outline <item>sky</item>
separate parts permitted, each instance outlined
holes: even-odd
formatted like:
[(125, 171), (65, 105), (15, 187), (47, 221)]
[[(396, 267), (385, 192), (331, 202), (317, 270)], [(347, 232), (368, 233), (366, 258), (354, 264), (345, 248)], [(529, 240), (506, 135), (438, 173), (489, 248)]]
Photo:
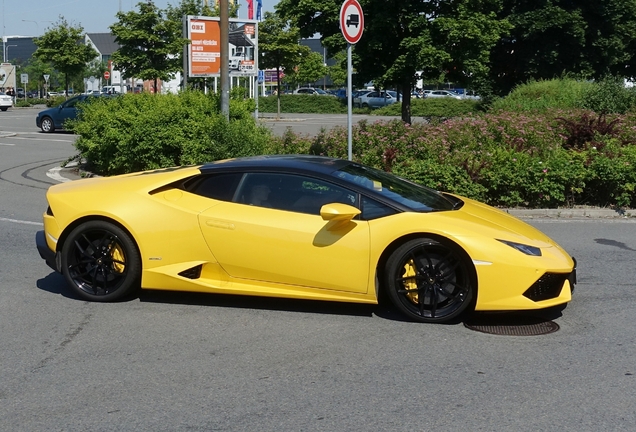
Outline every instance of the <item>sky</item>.
[[(6, 0), (2, 0), (2, 8), (0, 12), (2, 20), (2, 36), (40, 36), (62, 16), (70, 23), (74, 25), (81, 25), (86, 33), (92, 33), (109, 32), (108, 27), (115, 22), (115, 15), (120, 9), (124, 12), (132, 10), (137, 10), (136, 5), (140, 0)], [(175, 6), (179, 4), (180, 0), (153, 0), (156, 6), (164, 10), (170, 3)], [(263, 13), (267, 11), (273, 12), (278, 0), (262, 0)], [(240, 0), (239, 18), (247, 18), (247, 0)], [(256, 9), (257, 0), (253, 0)]]

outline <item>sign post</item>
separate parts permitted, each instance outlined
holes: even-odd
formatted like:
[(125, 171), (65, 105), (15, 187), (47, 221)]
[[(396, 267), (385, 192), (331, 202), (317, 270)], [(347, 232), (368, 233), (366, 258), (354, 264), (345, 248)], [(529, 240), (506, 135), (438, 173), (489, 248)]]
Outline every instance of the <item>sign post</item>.
[(43, 77), (45, 80), (45, 96), (48, 100), (48, 83), (50, 76), (49, 74), (44, 74)]
[(347, 128), (348, 132), (348, 159), (352, 161), (352, 63), (351, 59), (352, 45), (356, 44), (360, 39), (362, 35), (364, 27), (364, 16), (361, 6), (357, 0), (345, 0), (341, 6), (340, 15), (340, 27), (343, 35), (348, 43), (347, 48), (347, 88), (348, 110)]
[(21, 83), (25, 85), (23, 86), (24, 90), (24, 100), (26, 101), (27, 96), (26, 95), (27, 91), (27, 87), (26, 84), (28, 84), (28, 74), (23, 73), (22, 75), (21, 73)]

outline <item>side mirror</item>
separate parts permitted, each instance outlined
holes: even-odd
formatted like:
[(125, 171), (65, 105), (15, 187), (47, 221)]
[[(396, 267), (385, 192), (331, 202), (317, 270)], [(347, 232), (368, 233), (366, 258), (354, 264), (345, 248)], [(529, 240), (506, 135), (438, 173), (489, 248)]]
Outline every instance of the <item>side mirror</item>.
[(340, 203), (329, 203), (331, 204), (326, 204), (321, 207), (320, 214), (323, 220), (330, 221), (349, 221), (359, 214), (361, 213), (359, 209), (349, 205)]

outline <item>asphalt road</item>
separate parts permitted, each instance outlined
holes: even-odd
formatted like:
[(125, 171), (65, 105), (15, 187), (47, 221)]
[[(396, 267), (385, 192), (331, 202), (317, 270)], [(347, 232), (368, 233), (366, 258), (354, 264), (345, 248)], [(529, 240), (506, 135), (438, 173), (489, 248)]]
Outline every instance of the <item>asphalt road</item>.
[(0, 139), (0, 405), (0, 431), (215, 430), (240, 431), (420, 431), (427, 430), (464, 431), (633, 431), (636, 424), (636, 222), (632, 219), (534, 219), (529, 221), (561, 243), (579, 262), (579, 281), (572, 303), (561, 312), (546, 316), (561, 326), (558, 332), (541, 336), (497, 336), (468, 330), (463, 324), (429, 325), (405, 322), (393, 310), (372, 306), (207, 295), (148, 292), (133, 300), (110, 304), (89, 303), (72, 297), (63, 280), (43, 263), (34, 246), (35, 232), (41, 228), (41, 214), (46, 208), (45, 191), (54, 181), (46, 173), (74, 153), (72, 134), (39, 134), (33, 122), (35, 110), (12, 110), (0, 114), (0, 135), (9, 130), (17, 135)]

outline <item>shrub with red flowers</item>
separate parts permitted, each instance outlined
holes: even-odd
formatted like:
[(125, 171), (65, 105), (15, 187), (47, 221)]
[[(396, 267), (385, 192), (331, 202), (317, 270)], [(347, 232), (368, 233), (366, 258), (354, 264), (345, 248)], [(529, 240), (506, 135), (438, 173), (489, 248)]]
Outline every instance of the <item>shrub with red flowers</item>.
[[(362, 122), (353, 128), (352, 147), (354, 160), (388, 171), (436, 189), (448, 191), (487, 202), (493, 205), (552, 208), (585, 204), (592, 205), (629, 207), (636, 203), (636, 114), (598, 116), (590, 111), (572, 109), (566, 110), (552, 109), (538, 113), (499, 111), (451, 120), (436, 124), (405, 124), (398, 120), (387, 122)], [(347, 158), (347, 136), (345, 128), (336, 128), (312, 138), (291, 133), (271, 144), (270, 153), (307, 153)]]

